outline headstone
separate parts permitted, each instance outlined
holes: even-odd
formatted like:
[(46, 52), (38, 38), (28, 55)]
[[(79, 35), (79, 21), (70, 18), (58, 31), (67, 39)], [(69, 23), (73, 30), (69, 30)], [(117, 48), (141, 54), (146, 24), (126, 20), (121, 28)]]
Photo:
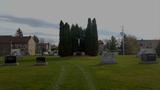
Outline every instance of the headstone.
[(19, 65), (19, 63), (17, 63), (17, 59), (16, 56), (5, 56), (4, 66), (5, 65)]
[(140, 63), (145, 64), (150, 64), (157, 63), (156, 60), (156, 53), (154, 49), (143, 49), (143, 51), (140, 55), (141, 61)]
[(83, 57), (85, 54), (85, 52), (82, 52)]
[(105, 51), (102, 53), (102, 63), (105, 64), (116, 64), (117, 63), (115, 58), (115, 54), (113, 52), (109, 52)]
[(78, 54), (75, 52), (73, 52), (73, 55), (76, 56)]
[(37, 57), (36, 60), (36, 64), (34, 65), (48, 65), (48, 62), (46, 62), (46, 58), (41, 56), (42, 57)]

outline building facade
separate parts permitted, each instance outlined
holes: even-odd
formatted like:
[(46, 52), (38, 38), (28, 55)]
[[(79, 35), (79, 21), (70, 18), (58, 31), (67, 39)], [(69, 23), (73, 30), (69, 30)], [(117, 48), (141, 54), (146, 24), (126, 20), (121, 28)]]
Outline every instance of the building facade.
[(38, 46), (38, 50), (40, 54), (49, 54), (51, 51), (51, 47), (50, 43), (46, 43), (42, 42), (44, 43), (39, 43)]
[(0, 55), (18, 55), (16, 54), (20, 55), (18, 54), (23, 55), (34, 55), (36, 54), (37, 46), (38, 41), (37, 40), (36, 41), (34, 37), (30, 36), (19, 37), (13, 36), (0, 36)]
[(158, 44), (160, 40), (138, 40), (139, 44), (141, 49), (147, 48), (151, 48), (156, 49)]

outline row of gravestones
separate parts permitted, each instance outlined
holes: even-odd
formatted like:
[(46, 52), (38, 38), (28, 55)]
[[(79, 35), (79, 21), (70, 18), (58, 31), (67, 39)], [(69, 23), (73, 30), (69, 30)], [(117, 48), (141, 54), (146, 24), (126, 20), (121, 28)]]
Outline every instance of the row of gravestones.
[[(148, 64), (157, 63), (156, 60), (156, 53), (146, 52), (144, 52), (140, 55), (141, 61), (140, 63), (145, 63), (143, 64), (147, 63)], [(117, 63), (115, 59), (115, 54), (111, 52), (108, 52), (104, 51), (102, 55), (102, 63), (105, 64), (116, 64)], [(19, 63), (17, 63), (17, 61), (16, 56), (6, 56), (4, 60), (4, 65), (19, 65)], [(48, 63), (48, 61), (47, 63), (45, 57), (37, 57), (36, 60), (36, 64), (34, 65), (47, 65)]]
[[(140, 63), (143, 64), (152, 64), (157, 63), (156, 58), (157, 60), (156, 55), (157, 57), (156, 53), (150, 52), (147, 52), (143, 53), (139, 56), (141, 60)], [(111, 52), (108, 52), (104, 51), (102, 55), (102, 63), (105, 64), (116, 64), (117, 63), (115, 57), (115, 53)]]
[[(2, 65), (19, 65), (19, 63), (17, 61), (17, 57), (15, 56), (5, 56), (4, 60), (4, 64)], [(45, 57), (36, 57), (36, 64), (34, 65), (48, 65), (48, 61), (47, 63)]]

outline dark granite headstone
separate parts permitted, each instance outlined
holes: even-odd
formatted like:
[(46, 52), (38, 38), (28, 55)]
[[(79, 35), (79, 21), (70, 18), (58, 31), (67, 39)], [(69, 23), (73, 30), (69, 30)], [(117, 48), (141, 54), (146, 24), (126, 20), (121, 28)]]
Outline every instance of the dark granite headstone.
[(156, 63), (156, 54), (153, 54), (149, 53), (147, 54), (142, 54), (141, 57), (141, 63)]
[(42, 57), (37, 57), (36, 60), (36, 65), (47, 65), (49, 63), (46, 62), (46, 58), (41, 56)]
[(4, 66), (5, 65), (18, 65), (16, 56), (5, 56)]
[(151, 49), (148, 49), (144, 50), (144, 51), (141, 55), (141, 62), (139, 62), (144, 64), (146, 63), (147, 64), (157, 63), (156, 60), (157, 56), (155, 51)]

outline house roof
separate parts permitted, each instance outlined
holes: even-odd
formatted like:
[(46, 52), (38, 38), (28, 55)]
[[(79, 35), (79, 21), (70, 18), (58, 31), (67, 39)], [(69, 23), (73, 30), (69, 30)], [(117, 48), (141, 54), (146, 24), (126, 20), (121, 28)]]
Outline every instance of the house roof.
[(148, 47), (147, 48), (149, 47), (152, 48), (156, 48), (158, 44), (160, 41), (160, 40), (138, 40), (139, 44), (144, 48)]
[(158, 44), (160, 41), (160, 40), (138, 40), (139, 43), (149, 43)]
[(8, 44), (12, 43), (13, 44), (27, 44), (29, 40), (31, 37), (31, 36), (20, 37), (6, 36), (0, 36), (0, 44)]

